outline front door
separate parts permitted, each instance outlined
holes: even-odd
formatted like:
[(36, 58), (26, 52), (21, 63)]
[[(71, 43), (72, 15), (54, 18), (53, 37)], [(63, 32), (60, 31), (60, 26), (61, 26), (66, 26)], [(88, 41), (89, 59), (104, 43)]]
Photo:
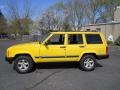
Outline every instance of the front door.
[(65, 41), (65, 34), (54, 34), (44, 43), (46, 44), (43, 44), (40, 48), (40, 58), (41, 62), (54, 62), (65, 61), (65, 43), (64, 45)]

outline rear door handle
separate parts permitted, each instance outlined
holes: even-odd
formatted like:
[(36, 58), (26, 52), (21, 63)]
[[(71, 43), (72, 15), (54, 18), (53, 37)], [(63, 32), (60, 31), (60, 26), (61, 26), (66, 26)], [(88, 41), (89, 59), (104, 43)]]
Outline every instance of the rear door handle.
[(86, 46), (79, 46), (80, 48), (84, 48)]
[(66, 48), (66, 46), (60, 46), (60, 48)]

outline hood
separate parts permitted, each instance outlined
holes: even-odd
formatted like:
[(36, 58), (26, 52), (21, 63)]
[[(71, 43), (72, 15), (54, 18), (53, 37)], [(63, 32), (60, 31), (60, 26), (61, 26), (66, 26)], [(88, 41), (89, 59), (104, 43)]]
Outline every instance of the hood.
[(13, 46), (19, 46), (28, 45), (32, 45), (40, 43), (38, 42), (30, 42), (28, 43), (23, 43), (12, 45)]
[(35, 45), (39, 44), (39, 42), (31, 42), (27, 43), (22, 43), (13, 45), (9, 47), (9, 49), (14, 48), (14, 49), (17, 48), (21, 48), (25, 47), (23, 48), (27, 47), (28, 48)]

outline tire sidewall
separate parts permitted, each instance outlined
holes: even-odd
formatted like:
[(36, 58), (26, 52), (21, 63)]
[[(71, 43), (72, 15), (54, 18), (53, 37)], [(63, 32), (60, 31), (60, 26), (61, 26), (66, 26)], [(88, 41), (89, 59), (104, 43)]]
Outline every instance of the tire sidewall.
[[(14, 69), (19, 73), (23, 73), (21, 74), (28, 73), (32, 70), (33, 66), (33, 62), (31, 58), (27, 56), (21, 56), (17, 57), (14, 61)], [(29, 66), (27, 70), (23, 71), (18, 68), (18, 62), (23, 59), (28, 61), (27, 62), (29, 63)]]
[[(91, 71), (95, 69), (96, 65), (96, 60), (94, 56), (92, 55), (85, 55), (85, 57), (84, 55), (80, 61), (80, 66), (83, 70), (87, 71)], [(86, 68), (84, 65), (84, 61), (89, 58), (90, 58), (93, 60), (94, 64), (92, 68)]]

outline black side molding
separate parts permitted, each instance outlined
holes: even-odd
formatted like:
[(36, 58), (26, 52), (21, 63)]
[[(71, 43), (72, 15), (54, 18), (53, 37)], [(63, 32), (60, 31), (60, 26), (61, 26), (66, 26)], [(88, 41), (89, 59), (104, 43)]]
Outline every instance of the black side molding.
[(79, 55), (75, 55), (73, 56), (38, 56), (34, 57), (38, 59), (39, 58), (70, 58), (79, 57)]

